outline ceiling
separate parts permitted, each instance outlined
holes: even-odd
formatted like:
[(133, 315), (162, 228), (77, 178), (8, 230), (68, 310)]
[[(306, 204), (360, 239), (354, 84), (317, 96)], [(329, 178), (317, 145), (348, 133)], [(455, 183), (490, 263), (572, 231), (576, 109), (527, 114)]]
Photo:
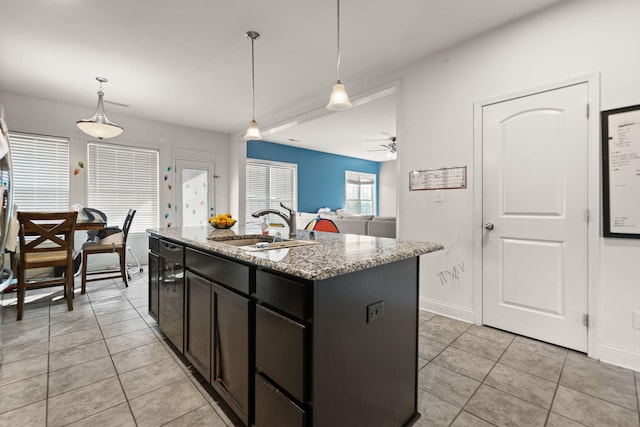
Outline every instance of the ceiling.
[[(4, 1), (0, 12), (0, 91), (85, 107), (89, 118), (95, 111), (97, 84), (95, 76), (104, 76), (110, 80), (104, 86), (105, 100), (125, 105), (106, 104), (107, 115), (127, 129), (126, 118), (117, 118), (123, 114), (207, 130), (241, 135), (251, 119), (251, 43), (243, 34), (248, 30), (257, 30), (262, 36), (255, 43), (255, 75), (256, 119), (263, 130), (312, 111), (320, 111), (326, 103), (336, 76), (336, 2), (331, 0), (134, 0), (22, 0)], [(562, 0), (342, 0), (341, 5), (341, 79), (354, 98), (353, 88), (363, 88), (367, 81), (389, 74), (439, 50), (546, 7)], [(290, 123), (282, 131), (265, 135), (266, 140), (375, 160), (367, 150), (375, 149), (395, 132), (395, 96), (389, 95), (338, 113), (329, 113)]]

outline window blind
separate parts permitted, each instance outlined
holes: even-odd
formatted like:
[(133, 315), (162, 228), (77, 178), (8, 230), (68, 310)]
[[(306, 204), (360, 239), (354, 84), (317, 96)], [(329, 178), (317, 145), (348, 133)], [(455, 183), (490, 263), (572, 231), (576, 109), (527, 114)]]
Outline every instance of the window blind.
[(69, 142), (67, 138), (10, 132), (9, 138), (13, 167), (13, 177), (12, 188), (14, 192), (14, 202), (21, 211), (66, 211), (70, 210), (69, 199)]
[(103, 211), (107, 216), (109, 226), (121, 226), (129, 209), (133, 209), (137, 211), (130, 229), (130, 233), (143, 232), (148, 228), (157, 228), (159, 223), (159, 151), (154, 150), (92, 142), (88, 146), (88, 163), (87, 167), (88, 183), (88, 206)]
[[(272, 162), (253, 159), (246, 159), (246, 225), (248, 233), (260, 233), (260, 226), (262, 219), (252, 218), (251, 213), (263, 209), (275, 209), (283, 212), (287, 212), (279, 206), (281, 202), (297, 211), (297, 165), (279, 162)], [(276, 215), (268, 215), (267, 222), (283, 223), (283, 219)], [(288, 233), (286, 226), (282, 234)]]

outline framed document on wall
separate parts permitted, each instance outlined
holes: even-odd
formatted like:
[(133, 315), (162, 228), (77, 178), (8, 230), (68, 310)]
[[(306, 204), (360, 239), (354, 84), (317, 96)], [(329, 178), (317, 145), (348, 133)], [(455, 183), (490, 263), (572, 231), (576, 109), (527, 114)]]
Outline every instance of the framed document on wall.
[(605, 237), (640, 238), (640, 105), (605, 111), (601, 112), (603, 176), (603, 231)]

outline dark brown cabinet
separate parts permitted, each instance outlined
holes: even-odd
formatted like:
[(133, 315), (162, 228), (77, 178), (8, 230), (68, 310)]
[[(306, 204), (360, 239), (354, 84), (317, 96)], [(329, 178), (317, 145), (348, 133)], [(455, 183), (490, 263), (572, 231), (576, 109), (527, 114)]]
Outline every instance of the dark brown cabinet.
[(329, 427), (347, 425), (351, 427), (391, 427), (413, 425), (419, 416), (417, 409), (418, 258), (414, 257), (319, 280), (308, 280), (193, 247), (156, 239), (157, 243), (150, 240), (149, 311), (158, 318), (161, 330), (182, 352), (181, 344), (184, 336), (184, 355), (217, 392), (245, 425), (255, 427)]
[(185, 356), (220, 395), (245, 424), (249, 425), (250, 403), (250, 373), (252, 369), (250, 365), (250, 328), (249, 324), (252, 306), (249, 297), (239, 292), (249, 287), (249, 267), (191, 249), (187, 249), (186, 254), (186, 321)]
[(259, 269), (256, 273), (255, 353), (255, 427), (283, 426), (300, 427), (311, 424), (310, 415), (305, 409), (309, 406), (310, 397), (307, 392), (310, 375), (308, 363), (308, 341), (311, 325), (305, 321), (309, 312), (306, 296), (313, 282), (297, 281), (270, 273)]
[(277, 313), (265, 307), (258, 305), (256, 309), (256, 370), (269, 378), (280, 386), (299, 402), (304, 402), (304, 387), (305, 383), (304, 360), (304, 352), (305, 326), (291, 319)]
[(312, 281), (300, 279), (266, 270), (257, 270), (254, 296), (256, 300), (255, 341), (255, 427), (266, 427), (274, 425), (328, 427), (342, 425), (356, 427), (411, 426), (417, 418), (417, 379), (418, 265), (416, 257), (321, 280)]
[(185, 282), (187, 306), (186, 313), (185, 356), (209, 383), (211, 380), (212, 316), (213, 286), (211, 282), (197, 275), (187, 271), (185, 278)]
[(211, 384), (245, 423), (249, 423), (249, 394), (250, 390), (249, 377), (250, 368), (249, 361), (249, 327), (250, 305), (249, 299), (237, 294), (213, 283), (213, 338), (214, 342), (211, 363), (213, 364)]

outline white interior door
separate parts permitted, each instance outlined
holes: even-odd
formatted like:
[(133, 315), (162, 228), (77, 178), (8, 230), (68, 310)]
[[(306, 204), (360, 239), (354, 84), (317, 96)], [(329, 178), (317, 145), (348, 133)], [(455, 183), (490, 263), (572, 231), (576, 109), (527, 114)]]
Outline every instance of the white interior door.
[(213, 214), (215, 209), (214, 204), (214, 187), (213, 183), (214, 171), (214, 164), (192, 160), (176, 159), (176, 177), (178, 182), (176, 184), (176, 212), (179, 226), (183, 227), (196, 226), (202, 226), (207, 224), (207, 218)]
[(483, 323), (495, 327), (581, 351), (587, 351), (587, 328), (583, 320), (587, 310), (588, 276), (587, 171), (588, 163), (587, 86), (583, 83), (513, 99), (483, 107), (483, 217), (485, 229), (483, 233)]

